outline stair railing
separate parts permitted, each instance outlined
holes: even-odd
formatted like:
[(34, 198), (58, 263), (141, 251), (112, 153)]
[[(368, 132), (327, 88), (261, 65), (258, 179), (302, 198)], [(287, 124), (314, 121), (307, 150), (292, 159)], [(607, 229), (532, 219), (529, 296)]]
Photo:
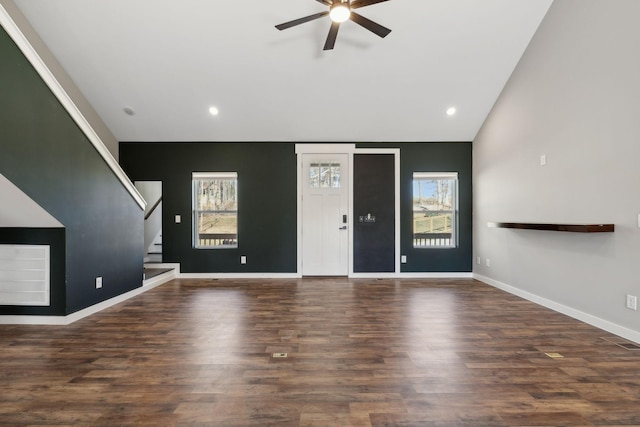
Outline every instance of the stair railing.
[(154, 204), (147, 214), (145, 215), (144, 220), (146, 220), (152, 215), (155, 210), (159, 205), (162, 201), (162, 197), (160, 197)]

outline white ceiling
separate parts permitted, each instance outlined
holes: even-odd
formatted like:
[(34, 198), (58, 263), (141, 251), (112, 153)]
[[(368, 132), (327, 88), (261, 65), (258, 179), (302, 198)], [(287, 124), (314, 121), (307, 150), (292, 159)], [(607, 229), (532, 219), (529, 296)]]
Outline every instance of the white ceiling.
[[(119, 141), (470, 141), (474, 138), (553, 0), (393, 0), (359, 9), (358, 13), (393, 30), (384, 40), (352, 22), (342, 24), (334, 51), (321, 51), (330, 25), (327, 17), (279, 32), (274, 25), (326, 10), (322, 3), (310, 0), (14, 0)], [(445, 112), (449, 106), (457, 106), (458, 113), (450, 118)], [(220, 114), (214, 117), (207, 112), (210, 105), (218, 106)], [(137, 113), (130, 117), (122, 109), (129, 105)]]

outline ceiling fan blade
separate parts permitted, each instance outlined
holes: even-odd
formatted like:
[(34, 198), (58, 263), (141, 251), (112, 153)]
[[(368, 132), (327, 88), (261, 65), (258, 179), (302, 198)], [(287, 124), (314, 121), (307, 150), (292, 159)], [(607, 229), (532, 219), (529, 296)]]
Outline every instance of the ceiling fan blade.
[(331, 6), (332, 4), (332, 2), (328, 0), (315, 0), (327, 6)]
[(391, 30), (352, 11), (351, 14), (350, 19), (354, 22), (358, 24), (382, 38), (386, 37), (391, 31)]
[(323, 50), (331, 50), (334, 48), (338, 32), (340, 25), (340, 23), (334, 22), (333, 21), (327, 38), (324, 46)]
[[(375, 4), (388, 1), (390, 0), (354, 0), (351, 5), (351, 9), (355, 9)], [(320, 1), (322, 0), (317, 0)]]
[(308, 22), (328, 15), (330, 11), (325, 11), (294, 20), (280, 24), (275, 26), (278, 30), (282, 30)]

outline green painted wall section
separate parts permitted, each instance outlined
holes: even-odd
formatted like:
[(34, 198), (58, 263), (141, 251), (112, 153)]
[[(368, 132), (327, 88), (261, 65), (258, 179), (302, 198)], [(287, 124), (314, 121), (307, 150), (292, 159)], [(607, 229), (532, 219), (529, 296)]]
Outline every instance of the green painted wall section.
[[(65, 266), (66, 292), (64, 310), (44, 313), (40, 310), (0, 306), (0, 314), (69, 314), (141, 286), (142, 278), (143, 238), (143, 212), (13, 42), (4, 30), (0, 31), (0, 172), (65, 226), (66, 239), (65, 244), (66, 255)], [(99, 276), (103, 277), (104, 287), (99, 290), (95, 289), (95, 278)]]
[[(356, 148), (400, 148), (400, 225), (401, 231), (400, 254), (407, 256), (407, 264), (401, 264), (401, 271), (414, 273), (429, 272), (472, 272), (472, 142), (410, 142), (406, 143), (364, 143), (356, 144)], [(459, 239), (457, 248), (414, 248), (412, 238), (413, 218), (412, 205), (413, 193), (412, 184), (414, 172), (459, 172)]]
[[(297, 266), (297, 208), (296, 201), (297, 187), (295, 143), (207, 143), (177, 143), (121, 142), (120, 147), (120, 163), (133, 181), (163, 181), (163, 253), (165, 262), (179, 262), (184, 273), (240, 273), (244, 272), (295, 273)], [(407, 255), (408, 262), (401, 267), (403, 272), (472, 272), (471, 202), (472, 198), (471, 142), (455, 143), (386, 143), (356, 144), (363, 148), (399, 148), (401, 153), (401, 254)], [(222, 172), (237, 171), (239, 182), (239, 245), (237, 249), (194, 249), (192, 243), (191, 198), (191, 172)], [(452, 249), (414, 249), (412, 245), (412, 175), (414, 171), (459, 172), (459, 210), (460, 232), (459, 247)], [(247, 255), (247, 265), (240, 265), (240, 255)], [(182, 223), (175, 224), (174, 215), (181, 215)]]
[[(180, 262), (182, 272), (191, 273), (221, 272), (226, 273), (251, 273), (260, 272), (283, 273), (295, 273), (297, 268), (296, 223), (297, 214), (296, 195), (296, 157), (292, 143), (134, 143), (120, 143), (120, 163), (132, 181), (162, 181), (163, 197), (163, 218), (162, 233), (164, 262)], [(194, 249), (192, 239), (192, 172), (238, 172), (238, 247), (230, 249)], [(181, 215), (183, 221), (177, 225), (174, 220), (175, 215)], [(241, 255), (247, 256), (247, 264), (240, 264)]]

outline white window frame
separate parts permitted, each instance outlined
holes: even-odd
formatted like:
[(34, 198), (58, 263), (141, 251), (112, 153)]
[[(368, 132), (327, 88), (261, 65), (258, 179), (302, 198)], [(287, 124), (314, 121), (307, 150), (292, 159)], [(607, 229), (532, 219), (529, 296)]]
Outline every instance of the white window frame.
[[(459, 221), (459, 181), (458, 172), (414, 172), (412, 178), (412, 195), (413, 193), (413, 186), (416, 180), (434, 180), (441, 179), (454, 180), (454, 187), (452, 190), (452, 203), (451, 212), (452, 216), (451, 229), (451, 237), (448, 243), (420, 244), (416, 244), (416, 237), (414, 221), (415, 215), (414, 201), (412, 196), (412, 244), (415, 249), (449, 249), (458, 247)], [(435, 241), (436, 239), (431, 239)]]
[(197, 188), (197, 181), (211, 179), (221, 179), (236, 180), (236, 201), (238, 198), (238, 176), (237, 172), (192, 172), (192, 237), (193, 247), (197, 249), (221, 249), (238, 248), (238, 229), (236, 223), (236, 236), (235, 243), (231, 244), (205, 245), (200, 245), (200, 235), (198, 231), (198, 214), (201, 212), (211, 212), (228, 213), (235, 212), (237, 218), (239, 209), (238, 208), (234, 211), (202, 211), (197, 209), (197, 196), (196, 192)]

